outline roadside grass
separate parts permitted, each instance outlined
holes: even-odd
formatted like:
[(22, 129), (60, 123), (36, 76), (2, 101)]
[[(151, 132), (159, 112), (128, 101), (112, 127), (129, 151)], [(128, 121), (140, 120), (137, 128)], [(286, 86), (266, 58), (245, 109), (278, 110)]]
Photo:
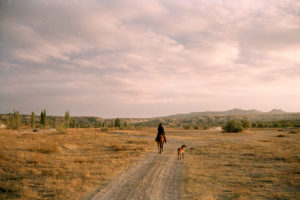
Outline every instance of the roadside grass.
[(0, 199), (75, 199), (84, 198), (87, 194), (91, 195), (97, 192), (99, 188), (104, 187), (111, 178), (121, 173), (133, 163), (141, 158), (145, 152), (149, 151), (154, 148), (153, 142), (146, 138), (129, 137), (120, 135), (116, 135), (109, 132), (101, 132), (100, 129), (69, 129), (63, 134), (54, 131), (42, 133), (34, 133), (30, 130), (13, 131), (5, 129), (0, 129)]
[[(269, 129), (265, 130), (261, 129), (253, 129), (245, 133), (253, 136), (257, 135), (257, 138), (253, 137), (245, 140), (218, 140), (218, 138), (231, 137), (243, 137), (243, 133), (227, 135), (218, 132), (210, 133), (210, 136), (203, 134), (199, 134), (199, 140), (206, 138), (213, 138), (213, 141), (205, 145), (195, 145), (187, 150), (184, 162), (186, 169), (186, 177), (184, 181), (184, 199), (279, 199), (283, 200), (288, 199), (297, 199), (300, 195), (300, 134), (294, 130), (292, 134), (288, 131), (281, 132), (279, 138), (277, 129)], [(260, 137), (263, 133), (267, 137)]]

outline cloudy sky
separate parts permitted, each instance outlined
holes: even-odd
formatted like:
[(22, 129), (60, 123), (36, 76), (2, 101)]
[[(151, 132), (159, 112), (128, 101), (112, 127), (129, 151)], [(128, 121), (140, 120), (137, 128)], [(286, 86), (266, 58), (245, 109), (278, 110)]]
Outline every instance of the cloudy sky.
[(46, 0), (0, 0), (0, 113), (11, 112), (14, 108), (23, 113), (38, 112), (45, 107), (49, 114), (64, 115), (65, 110), (69, 109), (72, 115), (89, 115), (105, 117), (149, 117), (196, 111), (208, 111), (227, 110), (232, 108), (253, 109), (268, 111), (274, 108), (280, 108), (287, 111), (300, 111), (300, 1), (296, 0), (159, 0), (108, 1), (104, 0), (70, 0), (66, 1)]

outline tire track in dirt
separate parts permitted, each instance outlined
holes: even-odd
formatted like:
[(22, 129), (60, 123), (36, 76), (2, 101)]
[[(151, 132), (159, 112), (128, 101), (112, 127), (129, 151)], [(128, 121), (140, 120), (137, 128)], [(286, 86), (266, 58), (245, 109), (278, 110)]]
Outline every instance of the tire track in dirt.
[(124, 199), (158, 200), (156, 199), (164, 200), (169, 199), (176, 200), (181, 199), (182, 190), (183, 166), (183, 161), (178, 161), (177, 158), (176, 150), (182, 143), (175, 140), (169, 141), (164, 145), (164, 154), (159, 154), (156, 152), (149, 153), (144, 159), (140, 161), (134, 166), (130, 168), (124, 173), (118, 177), (114, 178), (108, 185), (92, 198), (92, 200)]

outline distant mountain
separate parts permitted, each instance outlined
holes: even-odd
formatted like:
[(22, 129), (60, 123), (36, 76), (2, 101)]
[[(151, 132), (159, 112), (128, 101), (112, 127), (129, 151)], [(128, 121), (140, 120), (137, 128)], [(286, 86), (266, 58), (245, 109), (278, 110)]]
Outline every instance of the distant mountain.
[(250, 110), (246, 110), (235, 108), (227, 111), (211, 111), (199, 112), (195, 112), (184, 114), (178, 114), (162, 117), (160, 118), (171, 119), (169, 118), (185, 119), (189, 119), (197, 117), (206, 116), (245, 116), (264, 115), (273, 115), (288, 114), (288, 113), (282, 110), (278, 109), (274, 109), (269, 112), (264, 112), (257, 110), (254, 109)]
[(236, 108), (235, 108), (231, 110), (229, 110), (224, 112), (224, 115), (256, 115), (263, 114), (263, 112), (262, 111), (254, 110), (256, 109), (248, 110), (244, 110)]
[(280, 109), (274, 109), (269, 112), (267, 113), (272, 114), (284, 114), (288, 113)]

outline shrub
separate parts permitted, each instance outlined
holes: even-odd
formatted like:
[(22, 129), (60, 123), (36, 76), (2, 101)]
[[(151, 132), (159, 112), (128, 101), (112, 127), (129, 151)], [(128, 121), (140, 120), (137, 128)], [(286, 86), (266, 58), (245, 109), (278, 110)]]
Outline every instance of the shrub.
[(101, 128), (101, 131), (104, 132), (108, 132), (108, 128)]
[(205, 124), (204, 126), (203, 124), (203, 129), (206, 130), (210, 127), (209, 126)]
[(186, 125), (184, 125), (183, 128), (186, 129), (190, 129), (190, 125), (188, 124)]
[(66, 124), (60, 123), (56, 125), (56, 132), (59, 134), (65, 134), (66, 133), (66, 129), (65, 125)]
[(21, 127), (21, 117), (19, 113), (19, 111), (15, 111), (14, 109), (14, 113), (8, 118), (7, 124), (7, 128), (17, 130)]
[(249, 128), (250, 126), (250, 122), (249, 121), (244, 119), (244, 120), (241, 121), (243, 129), (244, 128)]
[(243, 127), (241, 122), (235, 120), (231, 120), (229, 121), (222, 127), (225, 132), (232, 133), (232, 132), (235, 133), (243, 131)]

